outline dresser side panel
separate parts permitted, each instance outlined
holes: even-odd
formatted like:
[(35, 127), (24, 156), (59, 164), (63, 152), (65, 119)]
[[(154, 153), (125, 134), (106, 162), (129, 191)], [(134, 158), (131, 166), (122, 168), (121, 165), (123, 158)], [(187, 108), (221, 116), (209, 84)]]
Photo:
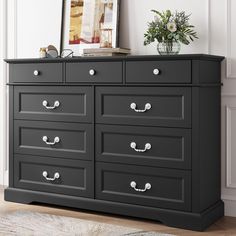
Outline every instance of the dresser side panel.
[(220, 200), (220, 136), (220, 87), (208, 87), (206, 88), (193, 88), (193, 132), (192, 155), (193, 159), (192, 164), (193, 177), (192, 181), (193, 201), (193, 212), (200, 212), (208, 208)]

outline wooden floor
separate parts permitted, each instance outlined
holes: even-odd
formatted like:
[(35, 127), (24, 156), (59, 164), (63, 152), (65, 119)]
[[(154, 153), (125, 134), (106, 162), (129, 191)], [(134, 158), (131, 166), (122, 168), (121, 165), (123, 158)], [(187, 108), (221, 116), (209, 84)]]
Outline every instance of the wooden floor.
[(89, 211), (81, 211), (69, 208), (65, 208), (45, 205), (30, 205), (18, 204), (9, 202), (5, 202), (3, 198), (3, 191), (1, 187), (0, 192), (0, 215), (5, 215), (9, 213), (21, 210), (52, 214), (56, 215), (72, 217), (82, 219), (95, 221), (105, 223), (115, 224), (117, 225), (143, 229), (149, 231), (155, 231), (163, 233), (167, 233), (177, 235), (190, 236), (203, 235), (216, 236), (220, 235), (229, 236), (236, 236), (236, 218), (230, 217), (225, 217), (220, 220), (210, 227), (207, 231), (203, 232), (196, 232), (167, 227), (159, 223), (153, 221), (139, 220), (134, 218), (130, 218), (111, 215), (106, 214), (102, 214)]

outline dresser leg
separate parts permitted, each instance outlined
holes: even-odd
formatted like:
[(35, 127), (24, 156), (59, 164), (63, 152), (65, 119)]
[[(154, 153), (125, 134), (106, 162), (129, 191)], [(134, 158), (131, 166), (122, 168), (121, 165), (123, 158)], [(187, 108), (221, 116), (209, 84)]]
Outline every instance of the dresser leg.
[(26, 204), (31, 204), (33, 202), (31, 196), (28, 196), (26, 193), (22, 192), (17, 192), (13, 189), (12, 188), (8, 188), (4, 190), (4, 200), (6, 201), (19, 203)]

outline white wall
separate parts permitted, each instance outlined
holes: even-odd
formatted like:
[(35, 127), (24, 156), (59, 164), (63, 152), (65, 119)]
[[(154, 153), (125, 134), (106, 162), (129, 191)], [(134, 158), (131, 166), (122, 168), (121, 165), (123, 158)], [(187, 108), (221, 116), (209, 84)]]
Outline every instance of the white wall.
[(157, 54), (156, 44), (148, 46), (143, 46), (143, 35), (147, 28), (147, 22), (152, 21), (154, 14), (149, 10), (156, 9), (161, 11), (166, 9), (182, 11), (185, 10), (188, 14), (192, 13), (191, 19), (191, 23), (196, 26), (197, 31), (199, 36), (199, 40), (198, 40), (191, 45), (191, 47), (186, 47), (182, 46), (181, 53), (208, 53), (208, 39), (209, 41), (208, 28), (209, 21), (208, 18), (208, 4), (209, 4), (207, 0), (173, 0), (123, 0), (121, 7), (121, 23), (120, 42), (121, 46), (131, 48), (134, 54)]
[[(177, 10), (184, 10), (188, 13), (192, 13), (191, 19), (191, 23), (195, 25), (200, 39), (189, 46), (183, 46), (180, 53), (208, 53), (227, 56), (227, 66), (223, 62), (222, 69), (222, 81), (224, 85), (222, 89), (222, 196), (226, 205), (226, 215), (232, 215), (236, 216), (236, 147), (235, 143), (236, 137), (236, 46), (234, 42), (236, 41), (236, 15), (232, 14), (236, 11), (236, 0), (230, 0), (171, 0), (122, 0), (120, 30), (120, 42), (121, 46), (131, 48), (134, 54), (157, 54), (155, 44), (145, 47), (143, 45), (143, 35), (147, 26), (147, 22), (153, 19), (153, 15), (149, 10), (154, 9), (164, 10), (166, 9)], [(8, 16), (9, 25), (8, 42), (8, 57), (37, 57), (39, 47), (52, 43), (58, 44), (58, 36), (59, 24), (58, 17), (60, 14), (60, 0), (4, 0), (10, 5), (8, 10), (10, 17)], [(1, 117), (2, 127), (4, 119)]]
[(17, 57), (21, 58), (28, 57), (38, 57), (39, 53), (39, 49), (42, 47), (46, 47), (51, 44), (55, 46), (59, 51), (60, 47), (60, 34), (61, 26), (62, 4), (62, 0), (17, 0), (17, 7), (16, 11), (17, 17), (16, 23), (17, 35), (16, 34), (17, 42), (16, 49)]
[(6, 47), (7, 36), (6, 25), (6, 2), (4, 1), (0, 1), (0, 132), (0, 185), (4, 183), (7, 178), (7, 155), (7, 122), (7, 99), (6, 78), (6, 65), (3, 61), (3, 59), (7, 56), (6, 53), (7, 52)]

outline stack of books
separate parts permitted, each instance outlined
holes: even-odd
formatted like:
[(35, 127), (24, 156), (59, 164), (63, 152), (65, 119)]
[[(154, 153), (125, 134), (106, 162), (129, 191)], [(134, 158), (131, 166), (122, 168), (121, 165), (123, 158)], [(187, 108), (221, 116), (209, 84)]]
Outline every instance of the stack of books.
[(130, 54), (130, 49), (122, 48), (88, 48), (83, 50), (83, 56), (97, 56), (95, 57), (102, 56), (124, 56)]

